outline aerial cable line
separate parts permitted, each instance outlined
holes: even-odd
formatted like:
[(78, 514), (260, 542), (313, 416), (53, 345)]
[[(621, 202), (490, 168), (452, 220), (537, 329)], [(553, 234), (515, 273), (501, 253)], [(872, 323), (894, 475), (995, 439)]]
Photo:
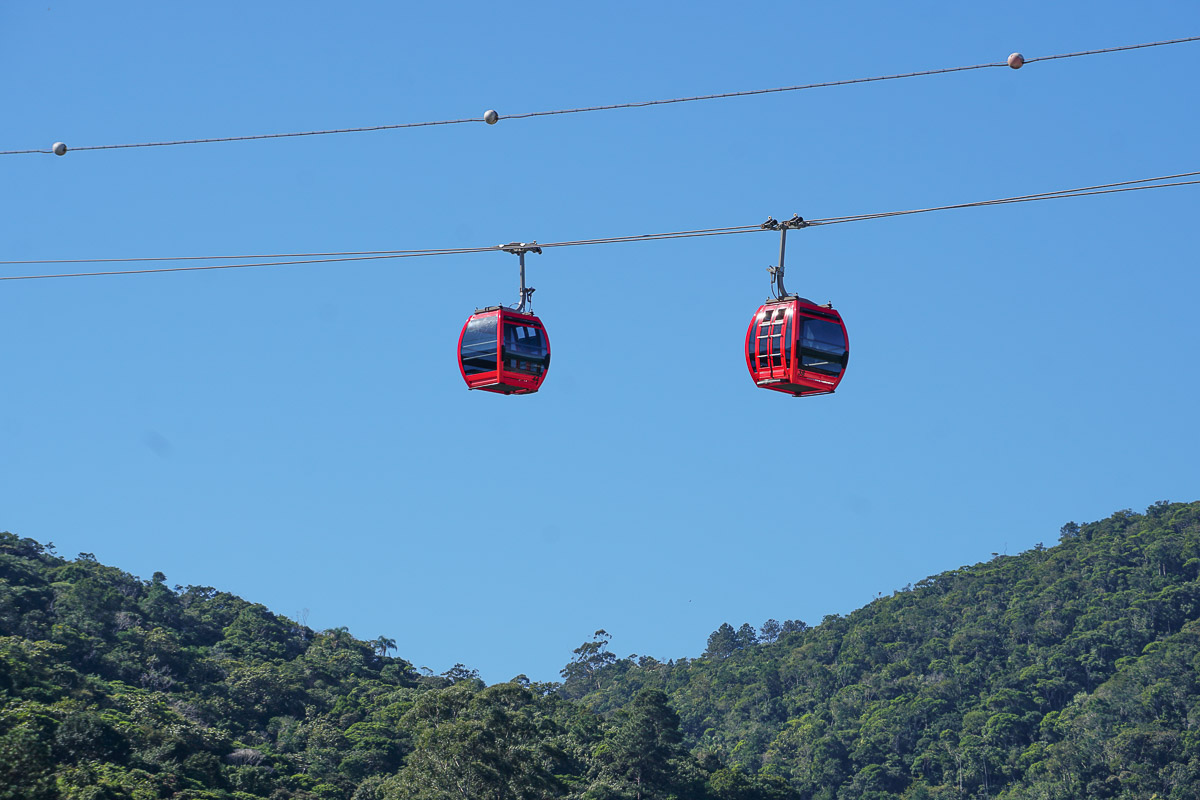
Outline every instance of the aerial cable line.
[(494, 247), (440, 250), (430, 250), (417, 252), (367, 256), (356, 256), (340, 258), (323, 258), (242, 263), (139, 269), (15, 276), (0, 276), (0, 280), (18, 280), (48, 278), (64, 278), (150, 274), (159, 273), (283, 266), (376, 260), (472, 253), (489, 251), (499, 249)]
[[(67, 273), (0, 276), (0, 281), (128, 275), (267, 267), (471, 254), (496, 251), (507, 252), (510, 244), (480, 247), (382, 251), (365, 251), (341, 254), (293, 254), (297, 256), (310, 255), (320, 257), (267, 261)], [(957, 209), (970, 208), (1194, 185), (1200, 184), (1200, 179), (1179, 181), (1173, 179), (1200, 176), (1198, 171), (1164, 176), (965, 203), (924, 208), (807, 220), (798, 219), (803, 227), (838, 224)], [(602, 244), (657, 241), (699, 237), (754, 233), (774, 229), (762, 224), (540, 243), (535, 244), (541, 248), (586, 246)], [(5, 261), (0, 264), (24, 264), (99, 263), (155, 261), (177, 261), (217, 257), (183, 256), (157, 259), (135, 258)], [(273, 258), (273, 256), (225, 256), (225, 260), (244, 258)]]
[[(1062, 190), (1045, 192), (998, 199), (907, 210), (845, 216), (807, 221), (809, 226), (836, 224), (869, 220), (937, 211), (1028, 202), (1047, 199), (1054, 199), (1131, 191), (1153, 188), (1161, 188), (1194, 184), (1199, 181), (1183, 181), (1175, 183), (1160, 183), (1165, 181), (1198, 176), (1200, 172), (1183, 173)], [(1156, 185), (1142, 186), (1135, 185), (1152, 183)]]
[[(320, 263), (339, 260), (367, 260), (371, 257), (407, 257), (486, 252), (501, 248), (495, 247), (313, 252), (230, 255), (149, 256), (63, 259), (1, 260), (0, 265), (41, 265), (158, 262), (189, 261), (289, 259), (279, 263)], [(999, 199), (927, 208), (844, 216), (809, 220), (807, 226), (823, 225), (921, 213), (931, 211), (1014, 203), (1040, 199), (1050, 199), (1060, 196), (1074, 196), (1078, 193), (1092, 193), (1096, 190), (1150, 183), (1200, 176), (1200, 170), (1133, 180), (1031, 194)], [(601, 238), (542, 244), (541, 247), (577, 246), (639, 240), (671, 239), (756, 231), (762, 226), (752, 225), (630, 236)], [(1193, 182), (1161, 185), (1165, 186), (1187, 185)], [(292, 259), (311, 259), (304, 261), (292, 261)]]
[(1074, 58), (1200, 41), (1200, 35), (1167, 40), (1045, 56), (1025, 59), (1020, 53), (1013, 53), (1005, 61), (853, 79), (780, 87), (729, 92), (665, 99), (501, 115), (490, 109), (482, 117), (403, 123), (321, 130), (178, 140), (69, 147), (62, 142), (56, 142), (48, 149), (36, 149), (0, 151), (0, 155), (44, 154), (64, 155), (69, 151), (93, 151), (246, 141), (355, 133), (483, 122), (490, 125), (502, 120), (513, 120), (684, 103), (760, 95), (903, 79), (982, 69), (1007, 67), (1018, 69), (1024, 65), (1038, 62)]
[[(424, 255), (441, 255), (447, 252), (445, 248), (420, 250), (383, 250), (258, 254), (236, 255), (105, 258), (17, 260), (0, 260), (0, 265), (34, 265), (65, 264), (159, 262), (207, 260), (285, 259), (329, 258), (335, 260), (349, 256), (410, 257)], [(695, 235), (708, 235), (713, 233), (757, 230), (759, 225), (674, 232), (666, 234), (646, 234), (647, 239), (663, 237), (678, 238)], [(503, 248), (497, 247), (456, 248), (451, 251), (455, 254), (489, 251)], [(593, 239), (567, 243), (576, 244), (606, 243), (608, 239)], [(540, 246), (563, 246), (559, 243)], [(617, 237), (624, 240), (630, 237)]]
[[(443, 253), (444, 249), (429, 249), (425, 250), (390, 250), (259, 254), (236, 255), (148, 257), (93, 258), (24, 260), (0, 261), (0, 265), (71, 264), (94, 263), (120, 263), (223, 260), (327, 258), (331, 260), (365, 260), (371, 256), (402, 257), (421, 255), (438, 255)], [(361, 259), (354, 258), (344, 259), (339, 257), (365, 257)], [(486, 247), (479, 250), (491, 250), (496, 248)], [(470, 252), (468, 248), (460, 252)], [(314, 263), (312, 262), (294, 262), (298, 263)]]
[[(300, 265), (470, 254), (485, 252), (506, 251), (507, 245), (402, 251), (387, 251), (383, 254), (241, 263), (68, 273), (6, 276), (0, 276), (0, 281), (129, 275)], [(538, 244), (537, 247), (563, 247), (628, 242), (661, 240), (760, 232), (761, 226), (756, 224), (726, 228), (685, 231)], [(167, 259), (90, 259), (0, 262), (13, 264), (100, 263), (153, 260), (167, 261), (176, 260), (189, 260), (194, 257), (176, 257)]]
[(1115, 193), (1193, 185), (1200, 184), (1200, 180), (1192, 180), (1179, 182), (1091, 191), (1070, 191), (1046, 193), (1041, 195), (1024, 196), (916, 209), (860, 215), (849, 217), (814, 220), (807, 224), (813, 226), (857, 222), (938, 211), (961, 209), (1030, 202), (1041, 200), (1070, 198)]

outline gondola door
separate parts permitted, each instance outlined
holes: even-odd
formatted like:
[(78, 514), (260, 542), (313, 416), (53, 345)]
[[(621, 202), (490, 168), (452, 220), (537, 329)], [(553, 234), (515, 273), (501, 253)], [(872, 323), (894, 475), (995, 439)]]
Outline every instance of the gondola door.
[[(753, 371), (759, 384), (789, 381), (792, 355), (793, 324), (793, 314), (790, 304), (781, 303), (765, 307), (760, 313), (752, 326), (751, 334), (755, 339), (750, 343), (755, 360)], [(748, 353), (752, 350), (748, 347)]]

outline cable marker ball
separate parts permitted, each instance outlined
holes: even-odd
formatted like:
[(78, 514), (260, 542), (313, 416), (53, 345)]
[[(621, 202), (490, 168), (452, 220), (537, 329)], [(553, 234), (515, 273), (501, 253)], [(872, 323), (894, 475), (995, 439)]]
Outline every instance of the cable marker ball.
[(487, 110), (484, 115), (484, 120), (487, 124), (492, 125), (497, 123), (499, 117), (498, 113), (494, 110)]
[(55, 142), (52, 146), (52, 153), (58, 156), (63, 156), (67, 151), (67, 146), (62, 142)]
[(1007, 60), (1007, 64), (1013, 69), (1019, 69), (1025, 64), (1025, 59), (1021, 53), (1012, 53)]

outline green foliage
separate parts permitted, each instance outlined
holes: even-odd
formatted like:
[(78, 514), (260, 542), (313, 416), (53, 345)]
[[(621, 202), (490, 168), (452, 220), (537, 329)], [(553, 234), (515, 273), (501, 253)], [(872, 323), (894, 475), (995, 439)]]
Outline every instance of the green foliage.
[(4, 800), (37, 800), (54, 797), (51, 750), (45, 736), (44, 725), (40, 725), (20, 709), (6, 708), (0, 719), (0, 797)]
[(514, 682), (481, 689), (474, 681), (459, 682), (441, 692), (427, 692), (419, 697), (401, 723), (413, 732), (414, 748), (393, 782), (383, 787), (382, 798), (412, 798), (416, 800), (440, 800), (444, 798), (476, 797), (512, 800), (529, 797), (553, 797), (562, 795), (561, 782), (554, 776), (565, 756), (552, 744), (557, 730), (528, 689)]
[(0, 800), (368, 800), (474, 798), (485, 800), (809, 800), (928, 800), (934, 798), (1193, 798), (1200, 776), (1200, 504), (1158, 503), (1141, 515), (1124, 510), (1099, 523), (1063, 525), (1059, 545), (939, 574), (846, 616), (829, 616), (816, 628), (794, 619), (718, 627), (698, 659), (616, 658), (603, 629), (575, 650), (559, 684), (533, 684), (523, 677), (489, 687), (462, 663), (440, 676), (419, 676), (386, 636), (360, 642), (343, 627), (318, 632), (211, 586), (168, 587), (161, 572), (145, 582), (83, 554), (69, 561), (31, 540), (0, 532)]
[(593, 773), (595, 780), (592, 793), (603, 787), (605, 796), (630, 796), (638, 798), (663, 798), (675, 796), (681, 782), (681, 763), (686, 760), (687, 752), (682, 743), (678, 717), (668, 704), (666, 695), (657, 690), (643, 689), (635, 695), (631, 703), (616, 716), (616, 723), (604, 746), (597, 749)]
[[(687, 744), (711, 751), (742, 776), (778, 775), (805, 797), (871, 798), (992, 796), (1003, 797), (1189, 797), (1200, 782), (1200, 738), (1193, 733), (1200, 718), (1200, 658), (1195, 647), (1200, 607), (1200, 504), (1157, 503), (1141, 515), (1124, 510), (1099, 523), (1063, 525), (1059, 545), (943, 573), (843, 617), (829, 617), (815, 629), (796, 621), (764, 623), (755, 642), (752, 629), (722, 624), (709, 638), (703, 658), (663, 664), (617, 660), (596, 673), (580, 699), (604, 715), (629, 706), (646, 687), (664, 692), (679, 715)], [(741, 792), (739, 777), (715, 772), (708, 791)]]
[[(703, 786), (697, 766), (682, 744), (678, 721), (660, 693), (607, 721), (560, 697), (557, 684), (532, 684), (524, 677), (488, 688), (475, 671), (459, 663), (441, 676), (418, 677), (407, 660), (387, 657), (397, 644), (386, 636), (360, 642), (345, 627), (316, 632), (235, 596), (206, 586), (168, 587), (161, 572), (144, 582), (84, 554), (69, 562), (33, 541), (0, 533), (0, 799), (35, 800), (388, 800), (392, 798), (482, 798), (486, 800), (561, 798), (647, 787), (645, 797), (681, 796), (679, 787)], [(586, 685), (616, 658), (607, 651), (607, 633), (577, 650), (574, 668)]]

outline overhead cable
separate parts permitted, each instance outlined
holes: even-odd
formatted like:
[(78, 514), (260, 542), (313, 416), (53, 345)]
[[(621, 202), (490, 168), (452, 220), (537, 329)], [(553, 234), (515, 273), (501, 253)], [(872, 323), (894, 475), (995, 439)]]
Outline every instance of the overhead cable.
[[(1156, 177), (1039, 193), (998, 199), (907, 210), (855, 215), (807, 221), (809, 225), (825, 225), (868, 220), (946, 210), (1028, 202), (1039, 200), (1112, 193), (1173, 186), (1191, 185), (1198, 181), (1183, 181), (1175, 183), (1160, 183), (1177, 179), (1198, 176), (1200, 172), (1189, 172)], [(1153, 183), (1156, 185), (1142, 186), (1135, 185)]]
[(58, 141), (51, 148), (0, 151), (0, 155), (45, 154), (63, 155), (68, 152), (157, 147), (355, 133), (483, 122), (490, 125), (502, 120), (512, 120), (623, 109), (627, 109), (796, 91), (911, 78), (982, 69), (1008, 67), (1018, 69), (1023, 65), (1044, 61), (1074, 58), (1200, 41), (1200, 35), (1167, 40), (1030, 58), (1015, 53), (1004, 61), (870, 77), (770, 88), (727, 92), (684, 97), (502, 115), (490, 109), (481, 117), (404, 123), (320, 130), (163, 141), (69, 147)]
[[(504, 252), (509, 244), (479, 247), (381, 251), (362, 251), (357, 254), (294, 254), (298, 256), (309, 255), (318, 257), (281, 260), (87, 272), (0, 276), (0, 281), (128, 275), (267, 267), (472, 254), (495, 251)], [(1200, 180), (1174, 180), (1200, 175), (1199, 171), (1172, 175), (965, 203), (915, 209), (806, 220), (805, 226), (831, 225), (940, 211), (1165, 188), (1200, 184)], [(586, 246), (604, 244), (654, 241), (763, 232), (766, 228), (760, 224), (541, 243), (535, 245), (542, 248)], [(147, 258), (112, 259), (74, 259), (15, 261), (5, 261), (0, 264), (41, 264), (139, 262)], [(162, 261), (177, 261), (211, 257), (183, 256), (148, 260)], [(224, 260), (267, 257), (273, 256), (227, 256)]]
[[(341, 258), (352, 256), (408, 257), (426, 255), (440, 255), (448, 253), (445, 248), (420, 250), (387, 250), (287, 253), (236, 255), (139, 257), (18, 260), (0, 260), (0, 265), (37, 265), (60, 264), (109, 263), (160, 262), (206, 260), (317, 259), (327, 257), (331, 260), (359, 260)], [(717, 228), (675, 232), (668, 234), (646, 234), (650, 238), (668, 236), (674, 238), (724, 232), (740, 232), (743, 228), (753, 230), (759, 226), (736, 226), (731, 228)], [(477, 248), (462, 248), (452, 249), (455, 254), (502, 249), (502, 246)], [(569, 244), (606, 243), (606, 239), (582, 240)], [(562, 246), (560, 243), (540, 246)]]

